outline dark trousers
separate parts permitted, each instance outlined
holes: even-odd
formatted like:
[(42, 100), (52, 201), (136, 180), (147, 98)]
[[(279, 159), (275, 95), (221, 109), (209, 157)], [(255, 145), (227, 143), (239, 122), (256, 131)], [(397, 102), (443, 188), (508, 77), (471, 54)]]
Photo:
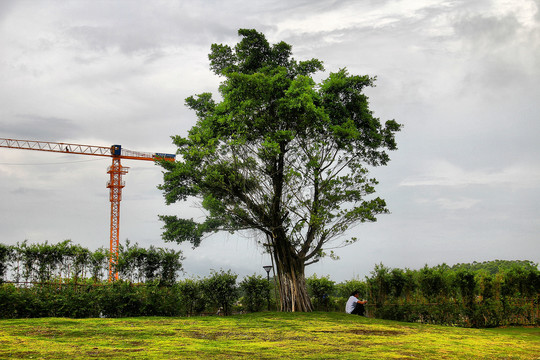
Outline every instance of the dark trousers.
[(351, 313), (352, 314), (361, 315), (359, 316), (364, 316), (365, 312), (365, 309), (363, 304), (357, 303), (356, 302), (355, 307)]

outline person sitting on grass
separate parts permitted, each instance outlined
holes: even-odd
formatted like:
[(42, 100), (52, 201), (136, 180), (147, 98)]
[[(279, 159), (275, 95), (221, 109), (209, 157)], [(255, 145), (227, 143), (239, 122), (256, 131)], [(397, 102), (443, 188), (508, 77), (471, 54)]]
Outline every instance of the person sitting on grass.
[(359, 291), (355, 289), (351, 294), (346, 304), (346, 310), (345, 308), (346, 313), (359, 315), (360, 316), (364, 316), (365, 314), (365, 310), (364, 306), (367, 302), (368, 301), (363, 301), (358, 299), (359, 295)]

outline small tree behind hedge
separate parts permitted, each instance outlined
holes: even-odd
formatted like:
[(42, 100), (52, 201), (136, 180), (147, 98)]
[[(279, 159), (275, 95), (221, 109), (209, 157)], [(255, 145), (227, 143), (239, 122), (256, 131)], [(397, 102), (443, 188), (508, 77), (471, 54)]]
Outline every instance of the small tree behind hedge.
[(151, 246), (147, 249), (141, 247), (136, 243), (132, 245), (128, 240), (125, 245), (121, 245), (119, 249), (119, 259), (117, 268), (121, 278), (134, 282), (153, 282), (157, 280), (170, 285), (174, 283), (178, 272), (182, 270), (181, 262), (183, 258), (180, 251), (176, 251), (169, 249), (158, 248)]
[[(93, 252), (79, 245), (72, 243), (69, 239), (55, 244), (44, 243), (38, 244), (31, 244), (25, 241), (14, 246), (0, 245), (0, 282), (5, 281), (37, 283), (73, 279), (77, 281), (90, 278), (95, 282), (107, 279), (109, 251), (101, 247)], [(120, 247), (118, 268), (121, 279), (133, 282), (150, 282), (159, 281), (163, 284), (172, 285), (176, 280), (176, 276), (182, 269), (183, 252), (170, 249), (158, 248), (151, 246), (147, 249), (140, 247), (136, 244), (132, 246), (127, 240), (125, 245)]]
[(3, 283), (8, 269), (9, 268), (13, 252), (13, 250), (11, 246), (0, 244), (0, 284)]

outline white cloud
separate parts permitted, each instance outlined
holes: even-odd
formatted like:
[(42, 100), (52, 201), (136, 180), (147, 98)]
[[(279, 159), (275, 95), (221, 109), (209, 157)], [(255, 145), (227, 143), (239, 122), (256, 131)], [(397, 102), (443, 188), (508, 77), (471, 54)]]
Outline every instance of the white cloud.
[(462, 197), (456, 198), (443, 198), (429, 199), (423, 198), (416, 201), (420, 204), (434, 204), (442, 209), (447, 210), (464, 210), (473, 208), (477, 204), (482, 201), (479, 199), (470, 198)]
[(490, 170), (486, 169), (466, 170), (456, 165), (444, 160), (432, 162), (421, 174), (410, 176), (400, 182), (399, 186), (459, 186), (478, 185), (499, 186), (503, 185), (521, 188), (536, 188), (540, 186), (540, 167), (534, 165), (520, 164), (515, 164), (502, 169)]

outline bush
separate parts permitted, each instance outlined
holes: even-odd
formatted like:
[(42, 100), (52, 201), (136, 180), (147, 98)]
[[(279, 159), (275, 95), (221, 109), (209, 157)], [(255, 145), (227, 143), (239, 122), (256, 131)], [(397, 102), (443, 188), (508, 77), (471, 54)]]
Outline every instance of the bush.
[(118, 317), (141, 316), (143, 302), (139, 287), (135, 286), (128, 281), (114, 281), (111, 285), (106, 286), (102, 286), (97, 289), (100, 300), (100, 304), (101, 316), (114, 318)]
[(202, 288), (209, 303), (209, 305), (214, 307), (218, 312), (222, 312), (226, 315), (230, 315), (232, 312), (232, 305), (238, 300), (239, 290), (236, 284), (237, 275), (233, 274), (229, 271), (225, 272), (222, 270), (219, 272), (213, 272), (209, 278), (205, 278), (202, 283)]
[(259, 275), (253, 275), (247, 277), (240, 283), (240, 287), (243, 293), (242, 304), (248, 312), (256, 312), (260, 311), (267, 306), (270, 299), (270, 284), (268, 280)]
[(429, 268), (427, 265), (419, 271), (419, 286), (420, 290), (428, 300), (433, 303), (438, 301), (442, 297), (449, 293), (449, 287), (448, 274), (445, 270), (445, 266), (441, 266), (434, 268)]
[(18, 317), (17, 305), (20, 303), (19, 296), (20, 298), (20, 291), (12, 284), (0, 284), (0, 318), (14, 318)]
[(94, 286), (82, 285), (76, 286), (72, 284), (66, 284), (55, 289), (51, 286), (42, 287), (42, 290), (50, 292), (52, 300), (48, 305), (48, 310), (43, 309), (49, 313), (54, 313), (54, 315), (47, 315), (49, 316), (79, 318), (98, 317), (100, 313), (100, 299), (96, 296), (96, 292)]
[(359, 291), (361, 298), (367, 298), (368, 291), (366, 282), (358, 279), (352, 279), (336, 285), (336, 293), (338, 297), (348, 299), (351, 294), (355, 291)]
[(178, 285), (168, 286), (162, 286), (159, 281), (155, 281), (154, 283), (139, 287), (142, 294), (142, 315), (147, 316), (178, 316), (182, 314), (181, 309), (181, 305), (180, 294)]
[(387, 298), (390, 294), (391, 285), (390, 284), (390, 269), (386, 267), (383, 264), (375, 265), (374, 269), (371, 273), (371, 278), (367, 278), (367, 282), (369, 293), (368, 301), (372, 304), (378, 306), (384, 304)]
[(190, 279), (186, 279), (179, 282), (177, 285), (179, 296), (179, 300), (182, 313), (188, 316), (201, 313), (205, 309), (206, 303), (203, 296), (202, 285), (200, 280)]
[(368, 290), (366, 282), (358, 279), (352, 279), (335, 285), (335, 293), (337, 297), (333, 301), (333, 306), (335, 311), (341, 312), (345, 311), (345, 306), (348, 299), (354, 291), (359, 291), (361, 299), (368, 299)]
[(318, 278), (316, 274), (306, 279), (307, 284), (309, 293), (312, 298), (313, 305), (316, 310), (329, 310), (330, 300), (331, 297), (334, 293), (336, 288), (334, 282), (329, 279), (329, 276)]

